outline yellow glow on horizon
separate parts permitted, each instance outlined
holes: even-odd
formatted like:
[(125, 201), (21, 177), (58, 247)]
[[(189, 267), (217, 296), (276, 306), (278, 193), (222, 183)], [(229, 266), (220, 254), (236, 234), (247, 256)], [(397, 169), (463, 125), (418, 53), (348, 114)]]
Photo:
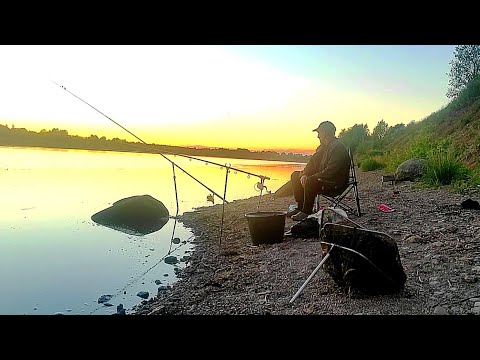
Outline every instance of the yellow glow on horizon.
[[(148, 124), (132, 121), (120, 122), (112, 118), (141, 139), (148, 143), (179, 146), (201, 146), (215, 148), (246, 148), (253, 151), (269, 150), (302, 152), (311, 153), (319, 144), (316, 134), (311, 131), (322, 121), (330, 120), (337, 126), (337, 136), (342, 129), (347, 129), (356, 124), (367, 124), (370, 132), (382, 118), (391, 126), (400, 123), (406, 124), (413, 120), (418, 121), (431, 113), (423, 109), (435, 108), (435, 104), (418, 104), (417, 117), (410, 120), (400, 101), (391, 99), (384, 95), (375, 98), (359, 93), (345, 93), (333, 88), (328, 89), (306, 84), (289, 100), (265, 110), (252, 108), (247, 111), (222, 113), (201, 121), (173, 122), (165, 126), (163, 122), (152, 122)], [(99, 113), (95, 124), (87, 122), (78, 124), (66, 129), (70, 135), (88, 136), (92, 134), (109, 139), (117, 137), (129, 141), (139, 141)], [(42, 127), (38, 126), (38, 122), (18, 121), (15, 127), (24, 127), (30, 130), (39, 131), (43, 129), (49, 130), (59, 125), (53, 122), (44, 121)], [(384, 114), (376, 119), (371, 118), (372, 113)], [(344, 98), (348, 98), (348, 104), (342, 103)], [(12, 125), (0, 119), (1, 124)], [(411, 114), (411, 107), (407, 113)]]
[[(347, 47), (313, 46), (309, 47), (293, 46), (288, 49), (288, 56), (242, 56), (240, 52), (220, 46), (61, 46), (1, 46), (8, 56), (2, 58), (0, 95), (1, 105), (0, 123), (35, 131), (57, 128), (68, 131), (70, 135), (106, 137), (138, 142), (136, 138), (84, 103), (53, 83), (55, 81), (148, 143), (181, 146), (194, 146), (230, 148), (245, 148), (255, 151), (269, 149), (280, 151), (294, 149), (298, 152), (311, 152), (318, 146), (318, 139), (312, 131), (321, 121), (330, 120), (337, 126), (337, 134), (357, 124), (367, 124), (370, 132), (382, 118), (391, 126), (421, 120), (443, 106), (408, 77), (409, 72), (400, 72), (398, 77), (389, 77), (391, 73), (369, 62), (363, 62), (345, 53)], [(376, 60), (379, 48), (358, 47), (358, 54), (365, 56), (367, 49)], [(337, 61), (328, 62), (337, 50)], [(303, 51), (313, 51), (303, 58)], [(370, 66), (374, 69), (370, 74), (366, 71)], [(307, 61), (311, 55), (314, 62)]]

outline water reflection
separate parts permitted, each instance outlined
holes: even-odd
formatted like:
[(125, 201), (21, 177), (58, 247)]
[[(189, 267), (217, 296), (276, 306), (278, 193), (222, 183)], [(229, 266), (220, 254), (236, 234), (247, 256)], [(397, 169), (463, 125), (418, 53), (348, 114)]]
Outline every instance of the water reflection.
[[(176, 194), (171, 164), (158, 155), (67, 150), (55, 150), (0, 147), (0, 199), (0, 285), (2, 292), (0, 299), (0, 314), (53, 314), (59, 312), (67, 314), (110, 314), (116, 312), (116, 306), (122, 304), (128, 310), (143, 299), (136, 295), (141, 291), (148, 291), (151, 298), (161, 288), (171, 286), (177, 279), (176, 273), (187, 265), (188, 256), (194, 249), (192, 233), (180, 223), (169, 221), (157, 231), (140, 236), (128, 234), (99, 225), (90, 219), (92, 215), (111, 206), (117, 200), (138, 195), (148, 194), (161, 201), (171, 214), (181, 214), (197, 207), (213, 205), (206, 198), (211, 192), (181, 171), (176, 170)], [(288, 180), (291, 171), (304, 166), (264, 161), (210, 158), (209, 160), (222, 164), (230, 163), (234, 167), (271, 177), (265, 182), (269, 190), (275, 191)], [(226, 168), (180, 157), (169, 157), (210, 188), (223, 196)], [(232, 171), (228, 177), (227, 200), (252, 197), (259, 194), (254, 188), (259, 178)], [(111, 294), (111, 308), (98, 303), (99, 296)], [(176, 256), (178, 263), (165, 263), (166, 256)], [(170, 243), (174, 237), (180, 239), (177, 244)]]

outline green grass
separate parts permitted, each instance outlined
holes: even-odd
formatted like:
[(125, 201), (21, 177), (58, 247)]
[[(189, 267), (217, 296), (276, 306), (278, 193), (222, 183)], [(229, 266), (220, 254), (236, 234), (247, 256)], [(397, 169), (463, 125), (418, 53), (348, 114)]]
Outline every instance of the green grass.
[(443, 185), (449, 185), (453, 183), (454, 187), (460, 188), (466, 185), (471, 178), (471, 171), (449, 151), (438, 147), (437, 149), (430, 151), (427, 157), (427, 169), (422, 179), (423, 182), (428, 185), (437, 187)]
[(364, 171), (371, 171), (384, 168), (385, 166), (384, 164), (380, 162), (375, 159), (371, 158), (367, 158), (367, 159), (361, 161), (360, 166), (361, 170)]

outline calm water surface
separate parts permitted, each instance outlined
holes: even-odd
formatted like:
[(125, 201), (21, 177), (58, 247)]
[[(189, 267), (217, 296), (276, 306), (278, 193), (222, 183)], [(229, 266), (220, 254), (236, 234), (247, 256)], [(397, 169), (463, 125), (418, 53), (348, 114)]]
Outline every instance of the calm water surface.
[[(162, 261), (169, 254), (180, 259), (194, 251), (192, 231), (172, 219), (160, 230), (144, 236), (132, 235), (95, 224), (90, 218), (93, 214), (110, 206), (116, 201), (129, 196), (148, 194), (163, 202), (172, 216), (177, 212), (172, 164), (159, 155), (73, 150), (57, 150), (34, 148), (0, 147), (0, 314), (79, 314), (102, 315), (115, 313), (117, 305), (122, 304), (129, 311), (143, 300), (137, 294), (141, 291), (149, 292), (149, 298), (155, 296), (160, 286), (171, 286), (177, 279), (174, 269), (187, 267), (188, 260), (178, 262), (173, 266)], [(268, 190), (275, 191), (288, 180), (292, 170), (304, 168), (302, 164), (237, 159), (203, 158), (216, 163), (227, 164), (245, 171), (270, 177), (265, 183)], [(223, 196), (225, 183), (225, 170), (218, 166), (178, 156), (167, 156), (219, 195)], [(207, 200), (208, 190), (176, 167), (175, 171), (180, 214), (198, 207), (213, 205)], [(229, 173), (226, 197), (228, 201), (259, 195), (254, 186), (260, 178), (233, 171)], [(112, 294), (109, 307), (98, 303), (99, 296)], [(172, 237), (179, 237), (180, 244), (171, 244)], [(221, 203), (220, 198), (215, 198), (215, 203)]]

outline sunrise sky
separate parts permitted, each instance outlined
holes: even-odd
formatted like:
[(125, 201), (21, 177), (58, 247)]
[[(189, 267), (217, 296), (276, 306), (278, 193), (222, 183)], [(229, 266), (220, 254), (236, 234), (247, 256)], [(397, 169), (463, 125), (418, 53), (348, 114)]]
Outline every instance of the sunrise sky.
[(390, 125), (419, 121), (448, 104), (449, 99), (445, 96), (454, 45), (229, 45), (0, 45), (0, 124), (36, 130), (57, 128), (67, 130), (71, 135), (116, 137), (130, 141), (137, 140), (98, 112), (52, 82), (58, 83), (148, 143), (188, 146), (199, 146), (284, 151), (309, 152), (317, 147), (318, 140), (312, 131), (321, 121), (330, 120), (337, 125), (337, 133), (356, 124), (367, 124), (371, 131), (382, 118)]

